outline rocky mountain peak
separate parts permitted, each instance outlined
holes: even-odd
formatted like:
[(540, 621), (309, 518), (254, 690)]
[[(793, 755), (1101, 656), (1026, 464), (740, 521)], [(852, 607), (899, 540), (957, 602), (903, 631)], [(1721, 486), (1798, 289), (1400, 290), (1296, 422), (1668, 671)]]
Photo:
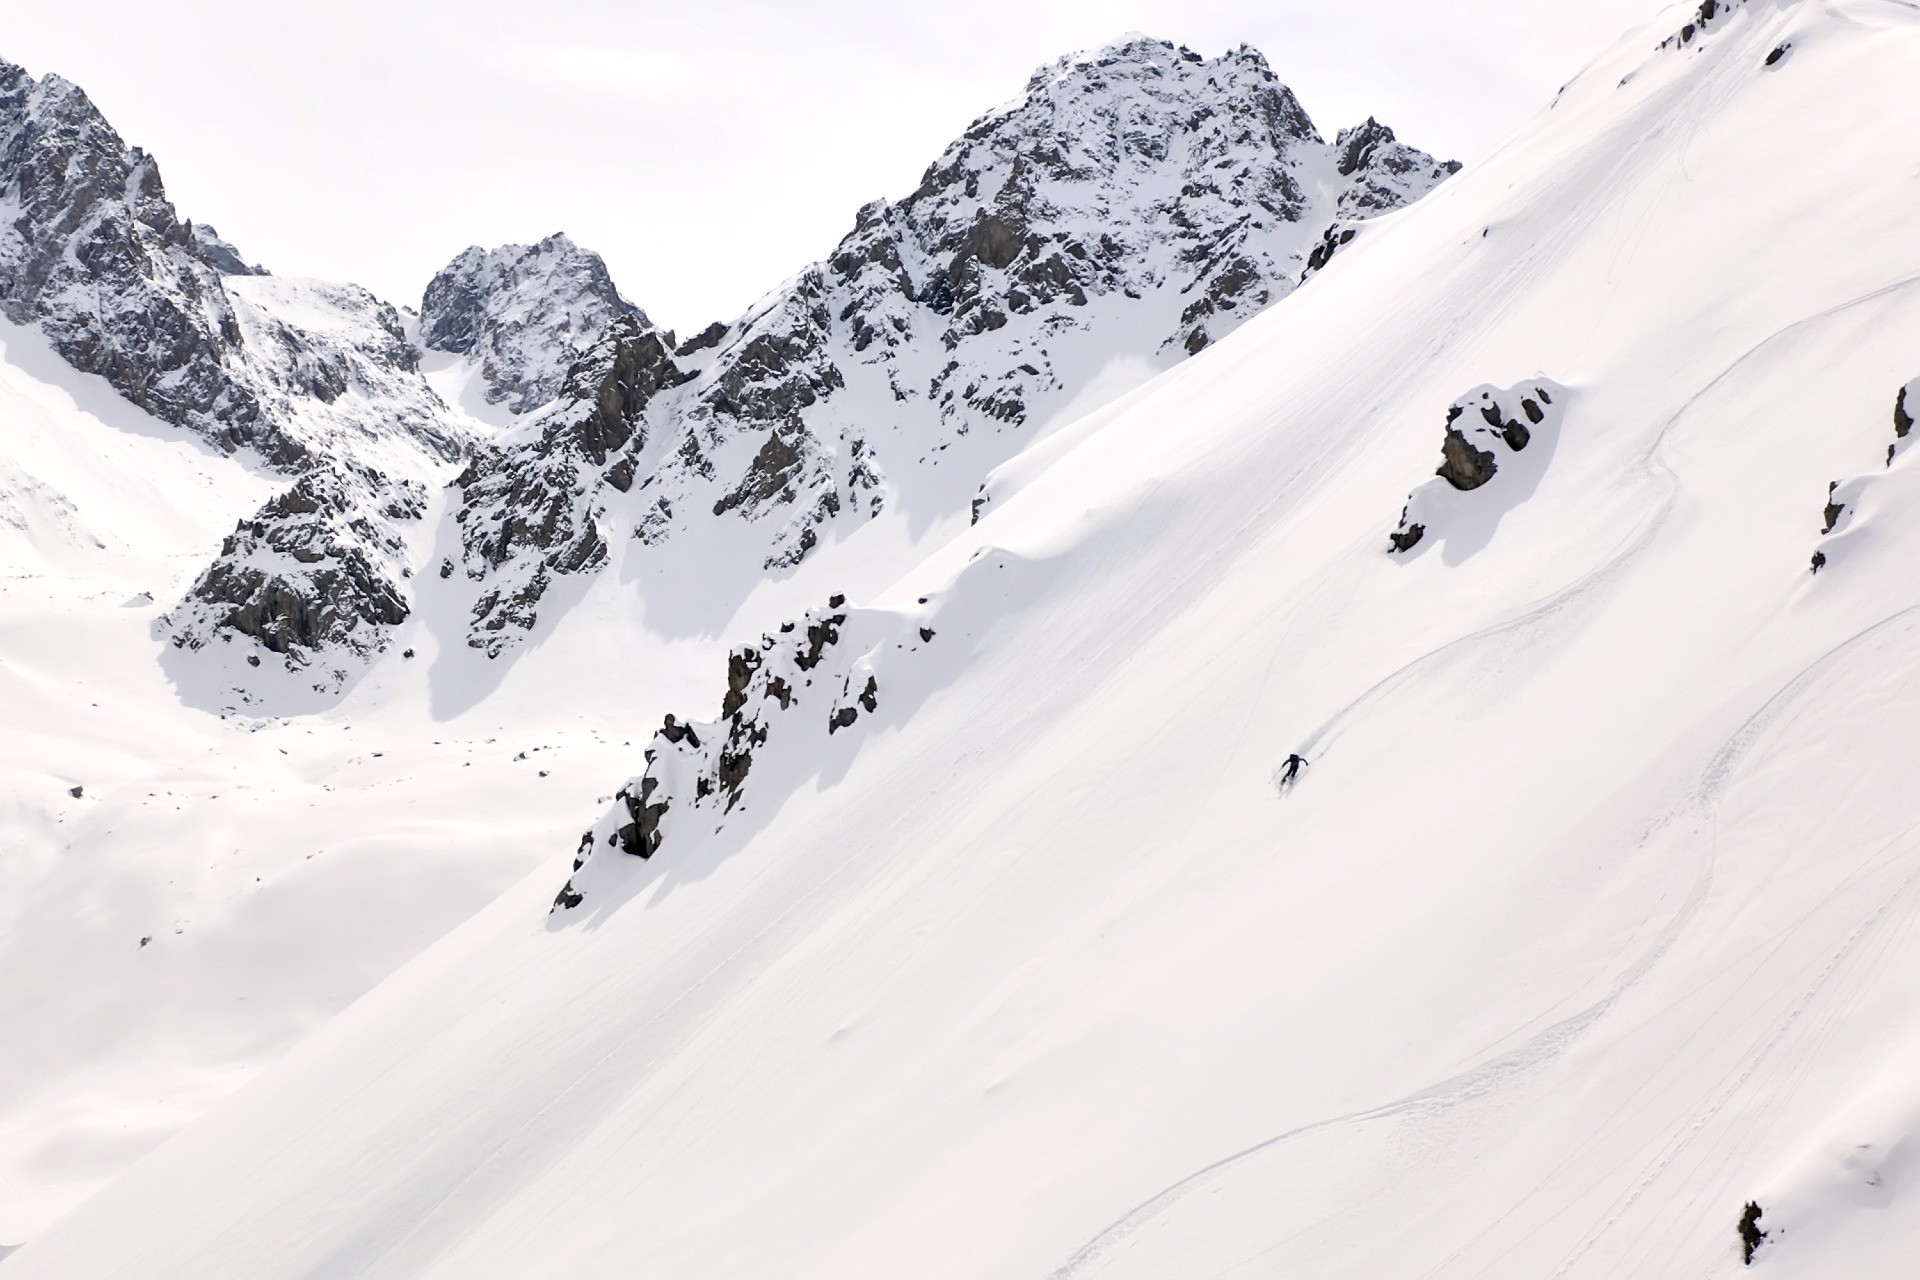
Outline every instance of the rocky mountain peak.
[[(655, 553), (695, 524), (743, 521), (765, 531), (734, 543), (759, 552), (754, 574), (788, 572), (826, 543), (898, 503), (924, 518), (966, 512), (987, 472), (1023, 447), (1023, 430), (1061, 412), (1115, 362), (1160, 368), (1200, 351), (1296, 287), (1308, 269), (1354, 238), (1356, 221), (1415, 200), (1458, 168), (1403, 145), (1372, 120), (1331, 147), (1258, 52), (1244, 45), (1211, 60), (1167, 41), (1131, 36), (1042, 66), (1016, 100), (977, 119), (933, 161), (912, 193), (863, 205), (841, 244), (738, 319), (677, 347), (632, 335), (589, 346), (551, 404), (476, 456), (462, 478), (465, 575), (476, 583), (470, 643), (498, 655), (536, 622), (539, 602), (557, 575), (598, 570), (623, 543)], [(478, 278), (485, 260), (472, 250), (435, 284)], [(448, 319), (442, 341), (467, 342), (471, 327)]]
[(0, 60), (0, 312), (15, 323), (37, 326), (58, 355), (79, 371), (100, 376), (125, 398), (166, 423), (193, 431), (228, 452), (251, 450), (292, 486), (238, 525), (216, 559), (159, 626), (176, 658), (209, 650), (243, 656), (255, 668), (270, 660), (318, 691), (337, 691), (352, 674), (342, 656), (370, 656), (409, 609), (406, 527), (420, 520), (428, 491), (466, 450), (465, 430), (421, 377), (418, 356), (395, 309), (359, 287), (268, 276), (206, 225), (179, 217), (152, 156), (126, 143), (78, 86), (53, 74), (38, 79)]
[(130, 400), (166, 421), (192, 427), (229, 450), (251, 444), (273, 461), (292, 455), (261, 421), (257, 398), (227, 375), (226, 364), (239, 329), (219, 279), (253, 270), (223, 240), (178, 218), (152, 157), (126, 144), (79, 87), (55, 75), (36, 80), (14, 63), (0, 61), (0, 206), (11, 215), (0, 221), (0, 311), (17, 324), (39, 324), (63, 359), (85, 372), (100, 374)]
[(602, 259), (559, 232), (533, 245), (507, 244), (488, 251), (474, 245), (458, 255), (427, 285), (420, 311), (420, 340), (429, 349), (466, 355), (479, 365), (488, 403), (505, 404), (513, 413), (523, 413), (551, 401), (559, 391), (574, 360), (603, 336), (614, 319), (630, 317), (646, 325), (645, 313), (618, 293)]

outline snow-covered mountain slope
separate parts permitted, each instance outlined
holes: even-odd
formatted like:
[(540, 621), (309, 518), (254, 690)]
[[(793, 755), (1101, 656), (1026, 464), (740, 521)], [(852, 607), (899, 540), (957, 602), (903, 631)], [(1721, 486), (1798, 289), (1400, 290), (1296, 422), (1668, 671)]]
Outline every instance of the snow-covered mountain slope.
[(423, 348), (462, 355), (477, 368), (483, 399), (518, 415), (545, 405), (559, 394), (568, 372), (584, 350), (599, 340), (616, 318), (630, 317), (645, 325), (646, 315), (619, 295), (600, 256), (575, 245), (565, 234), (554, 234), (534, 245), (505, 245), (489, 251), (474, 245), (461, 253), (427, 285), (420, 310), (419, 335)]
[[(179, 218), (150, 155), (126, 145), (80, 88), (52, 74), (38, 80), (0, 60), (0, 310), (10, 322), (36, 326), (73, 369), (98, 376), (159, 420), (193, 430), (227, 452), (246, 451), (300, 483), (241, 524), (165, 625), (183, 653), (179, 678), (217, 702), (282, 686), (298, 696), (337, 693), (408, 612), (407, 534), (466, 447), (473, 426), (448, 409), (419, 373), (419, 357), (397, 311), (356, 286), (278, 279), (250, 266), (209, 228)], [(221, 669), (243, 659), (259, 674)], [(220, 658), (198, 657), (211, 644)]]
[[(172, 651), (159, 616), (200, 576), (237, 520), (286, 502), (287, 478), (246, 451), (237, 456), (138, 410), (101, 379), (74, 373), (38, 330), (0, 322), (0, 766), (0, 1219), (0, 1246), (28, 1237), (221, 1097), (565, 844), (634, 752), (548, 689), (506, 717), (436, 715), (424, 663), (400, 655), (421, 640), (416, 617), (397, 631), (404, 643), (333, 712), (290, 720), (223, 716), (183, 705), (159, 658)], [(644, 701), (623, 712), (660, 714)]]
[[(1920, 374), (1920, 245), (1910, 235), (1920, 18), (1895, 0), (1750, 0), (1700, 29), (1691, 5), (1607, 53), (1495, 157), (1345, 250), (1291, 300), (1001, 469), (983, 519), (879, 596), (845, 602), (812, 689), (783, 709), (770, 679), (799, 666), (775, 630), (762, 666), (686, 708), (703, 743), (714, 711), (752, 716), (767, 733), (718, 831), (681, 809), (646, 860), (621, 852), (619, 801), (576, 879), (581, 905), (548, 914), (566, 865), (527, 879), (236, 1096), (6, 1261), (10, 1276), (1110, 1276), (1690, 1277), (1739, 1273), (1747, 1205), (1758, 1207), (1756, 1267), (1781, 1277), (1905, 1275), (1919, 1239), (1920, 803), (1908, 779), (1920, 751), (1920, 491), (1895, 398)], [(1448, 462), (1449, 405), (1511, 407), (1544, 387), (1559, 415), (1522, 448), (1463, 435), (1497, 473), (1429, 511), (1419, 544), (1389, 550), (1406, 499)], [(872, 707), (829, 729), (857, 672), (873, 676)], [(1284, 789), (1275, 771), (1296, 750), (1311, 763)]]
[(269, 413), (302, 448), (297, 482), (236, 526), (213, 561), (163, 623), (177, 653), (172, 663), (182, 687), (215, 706), (251, 702), (268, 690), (278, 711), (327, 700), (360, 673), (411, 611), (413, 565), (421, 521), (475, 434), (474, 425), (450, 410), (420, 374), (418, 356), (395, 309), (356, 286), (259, 276), (226, 281), (241, 338), (235, 359)]
[[(0, 1128), (0, 1246), (37, 1233), (81, 1196), (212, 1103), (578, 832), (668, 709), (695, 704), (730, 646), (835, 593), (871, 594), (965, 523), (990, 450), (933, 505), (897, 502), (794, 567), (764, 574), (774, 522), (726, 518), (653, 549), (614, 529), (606, 573), (560, 573), (540, 598), (545, 625), (505, 663), (467, 645), (475, 598), (455, 476), (463, 448), (501, 428), (560, 371), (569, 408), (538, 427), (617, 478), (621, 460), (591, 454), (597, 430), (616, 454), (653, 379), (697, 359), (729, 362), (697, 391), (726, 384), (764, 408), (765, 345), (721, 330), (678, 343), (618, 297), (597, 258), (563, 240), (460, 256), (413, 318), (353, 286), (269, 276), (171, 207), (152, 159), (125, 145), (78, 88), (6, 67), (0, 180), (11, 215), (0, 231), (0, 287), (24, 328), (6, 330), (0, 382), (15, 402), (0, 494), (8, 582), (0, 667), (24, 691), (0, 731), (8, 843), (0, 851), (0, 1008), (10, 1037), (34, 1048), (4, 1063)], [(1217, 180), (1258, 189), (1284, 141), (1309, 198), (1353, 218), (1404, 201), (1444, 171), (1369, 122), (1329, 151), (1315, 139), (1266, 141), (1255, 116), (1290, 101), (1249, 53), (1220, 61), (1234, 131), (1207, 135), (1245, 166)], [(1123, 59), (1097, 102), (1067, 123), (1111, 123), (1132, 95), (1167, 116), (1143, 61)], [(1203, 189), (1193, 207), (1272, 258), (1274, 297), (1291, 283), (1286, 252), (1235, 223), (1231, 202)], [(1089, 239), (1088, 314), (1138, 265)], [(533, 474), (498, 491), (531, 529), (552, 512)], [(1112, 368), (1076, 393), (1086, 405), (1148, 375), (1158, 357)], [(1207, 105), (1178, 49), (1124, 44), (1170, 66), (1178, 94)], [(1072, 332), (1087, 362), (1105, 341), (1149, 350), (1165, 333)], [(1100, 194), (1144, 201), (1146, 167), (1099, 176)], [(1133, 212), (1180, 225), (1180, 198)], [(995, 448), (1013, 448), (1046, 429), (1030, 423)], [(567, 364), (581, 343), (598, 348), (577, 371)]]
[(866, 540), (836, 558), (871, 568), (881, 540), (907, 548), (888, 565), (897, 572), (977, 508), (983, 476), (1054, 424), (1083, 415), (1221, 336), (1294, 288), (1319, 246), (1349, 238), (1355, 222), (1416, 200), (1457, 169), (1405, 145), (1372, 119), (1327, 143), (1258, 53), (1245, 47), (1211, 60), (1165, 42), (1135, 37), (1043, 67), (1014, 102), (980, 118), (935, 161), (911, 196), (867, 205), (842, 243), (742, 317), (682, 341), (634, 316), (609, 331), (570, 374), (556, 402), (475, 455), (463, 477), (461, 576), (472, 583), (472, 644), (495, 657), (515, 647), (561, 602), (550, 594), (561, 577), (610, 568), (657, 597), (681, 560), (701, 563), (710, 591), (736, 604), (770, 575), (778, 577), (886, 515), (913, 535)]

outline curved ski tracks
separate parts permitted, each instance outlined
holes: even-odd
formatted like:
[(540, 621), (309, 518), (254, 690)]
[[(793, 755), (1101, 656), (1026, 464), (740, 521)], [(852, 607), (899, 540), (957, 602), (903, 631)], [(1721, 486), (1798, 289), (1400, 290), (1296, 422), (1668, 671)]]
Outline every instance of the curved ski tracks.
[[(1334, 1127), (1382, 1119), (1478, 1096), (1554, 1057), (1603, 1016), (1668, 954), (1705, 902), (1712, 885), (1718, 850), (1717, 820), (1720, 801), (1740, 762), (1765, 730), (1827, 667), (1863, 642), (1920, 610), (1920, 604), (1904, 607), (1842, 641), (1805, 666), (1761, 705), (1719, 748), (1700, 775), (1687, 802), (1650, 826), (1658, 828), (1690, 811), (1706, 810), (1716, 829), (1690, 891), (1658, 937), (1597, 1002), (1543, 1030), (1528, 1041), (1473, 1068), (1381, 1105), (1318, 1120), (1272, 1135), (1187, 1174), (1121, 1215), (1049, 1273), (1049, 1280), (1066, 1280), (1085, 1275), (1119, 1244), (1193, 1192), (1221, 1178), (1251, 1158), (1293, 1140)], [(1570, 608), (1614, 578), (1652, 544), (1667, 521), (1679, 491), (1677, 477), (1661, 455), (1675, 429), (1699, 403), (1770, 348), (1828, 320), (1919, 284), (1918, 272), (1796, 321), (1755, 343), (1694, 394), (1661, 426), (1640, 460), (1643, 471), (1661, 487), (1660, 495), (1614, 556), (1519, 613), (1434, 648), (1387, 675), (1331, 715), (1302, 742), (1301, 753), (1311, 758), (1335, 747), (1343, 726), (1432, 666), (1464, 648), (1524, 630)], [(1563, 1277), (1685, 1146), (1684, 1138), (1638, 1180), (1634, 1189), (1609, 1218), (1589, 1231), (1548, 1278)], [(1703, 1124), (1760, 1065), (1757, 1058), (1700, 1118)], [(1817, 993), (1818, 982), (1788, 1016), (1791, 1021)]]

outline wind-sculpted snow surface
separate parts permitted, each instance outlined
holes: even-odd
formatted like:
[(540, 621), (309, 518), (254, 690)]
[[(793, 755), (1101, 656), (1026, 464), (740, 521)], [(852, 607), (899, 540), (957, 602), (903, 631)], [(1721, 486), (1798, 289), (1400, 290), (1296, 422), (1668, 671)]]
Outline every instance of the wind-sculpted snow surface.
[(646, 324), (645, 314), (619, 295), (599, 255), (576, 246), (566, 234), (555, 234), (532, 246), (509, 244), (488, 251), (474, 245), (460, 254), (427, 285), (421, 306), (419, 328), (421, 344), (428, 349), (463, 354), (479, 366), (488, 403), (503, 403), (516, 415), (539, 408), (558, 396), (574, 362), (621, 317)]
[[(629, 538), (655, 549), (713, 522), (748, 521), (758, 571), (786, 573), (821, 545), (897, 503), (921, 519), (964, 510), (980, 480), (1048, 421), (1117, 366), (1162, 367), (1217, 340), (1295, 287), (1315, 246), (1336, 227), (1411, 203), (1458, 169), (1405, 145), (1372, 119), (1327, 143), (1257, 52), (1245, 47), (1211, 60), (1164, 42), (1135, 38), (1040, 69), (1014, 103), (979, 119), (930, 166), (912, 195), (863, 207), (840, 246), (741, 318), (681, 342), (638, 321), (589, 353), (555, 403), (473, 461), (461, 513), (468, 575), (478, 584), (471, 644), (498, 655), (527, 632), (555, 575), (600, 567), (606, 542)], [(637, 384), (616, 373), (624, 360), (646, 371)], [(526, 519), (522, 499), (530, 495), (541, 515)], [(613, 403), (624, 425), (609, 433)]]
[[(1390, 551), (1403, 554), (1421, 544), (1430, 531), (1440, 540), (1461, 533), (1463, 524), (1489, 532), (1499, 513), (1531, 493), (1555, 448), (1569, 393), (1566, 388), (1543, 378), (1508, 389), (1482, 385), (1449, 405), (1436, 478), (1414, 490), (1402, 512), (1398, 528), (1389, 536)], [(1475, 492), (1490, 484), (1496, 486), (1485, 495)], [(1472, 539), (1483, 546), (1484, 536)]]

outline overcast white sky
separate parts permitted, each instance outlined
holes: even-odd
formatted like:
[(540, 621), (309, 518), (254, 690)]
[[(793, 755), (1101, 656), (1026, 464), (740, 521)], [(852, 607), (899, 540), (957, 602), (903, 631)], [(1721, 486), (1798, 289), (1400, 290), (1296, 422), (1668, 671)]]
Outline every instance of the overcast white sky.
[(1486, 152), (1615, 37), (1663, 9), (1661, 0), (982, 0), (930, 3), (877, 0), (457, 0), (8, 0), (0, 10), (0, 57), (80, 82), (129, 141), (153, 151), (182, 214), (214, 224), (248, 256), (279, 273), (357, 280), (397, 303), (415, 305), (429, 276), (460, 248), (567, 232), (604, 255), (624, 293), (682, 333), (731, 315), (835, 244), (865, 200), (910, 192), (927, 163), (977, 115), (1017, 94), (1033, 67), (1135, 29), (1214, 55), (1242, 41), (1259, 47), (1327, 135), (1372, 113), (1423, 148), (1468, 161)]

